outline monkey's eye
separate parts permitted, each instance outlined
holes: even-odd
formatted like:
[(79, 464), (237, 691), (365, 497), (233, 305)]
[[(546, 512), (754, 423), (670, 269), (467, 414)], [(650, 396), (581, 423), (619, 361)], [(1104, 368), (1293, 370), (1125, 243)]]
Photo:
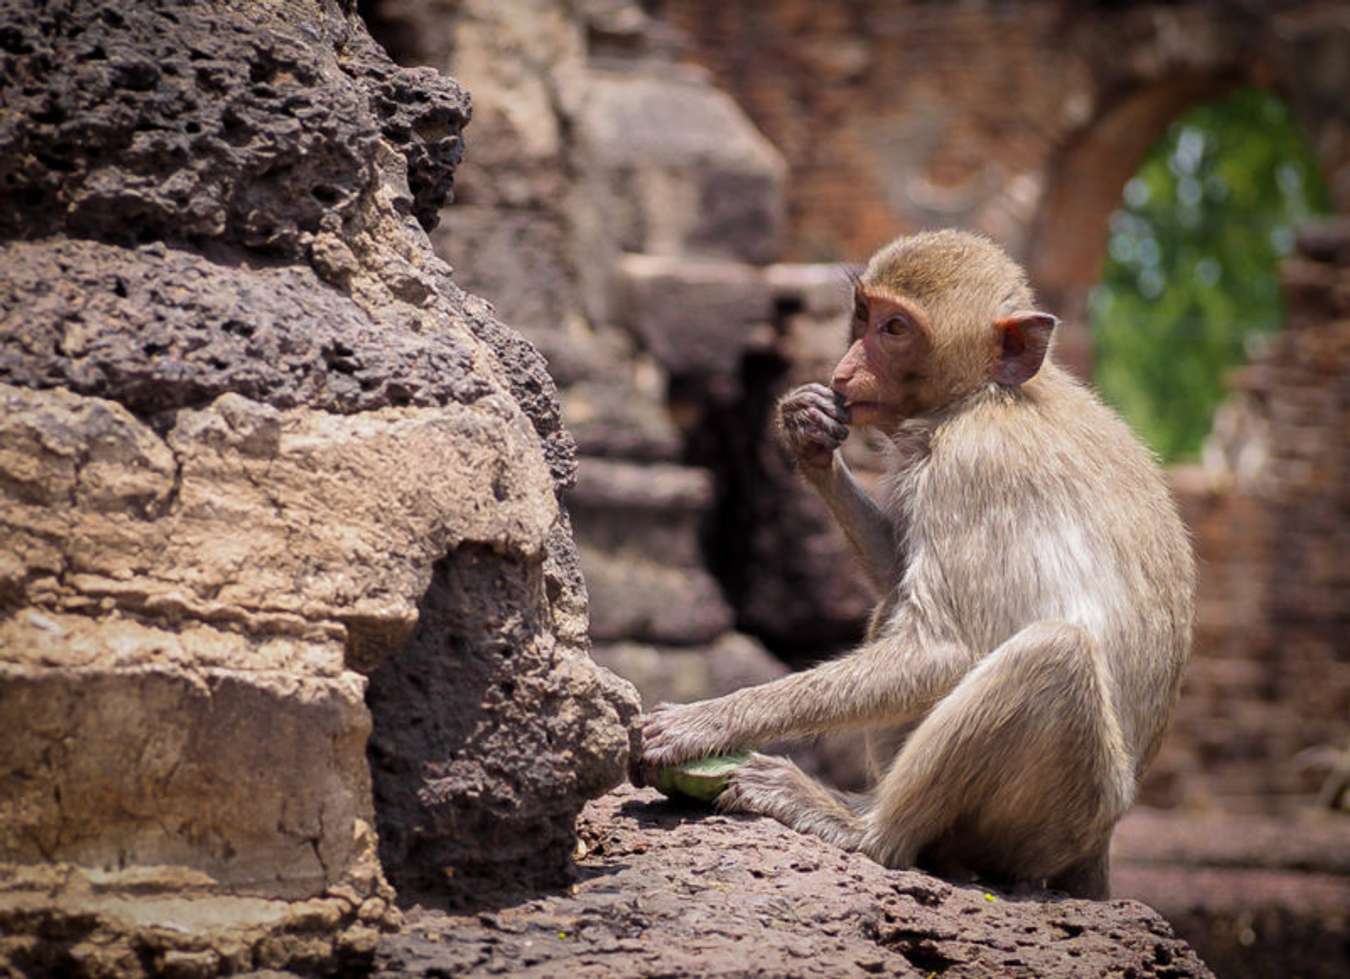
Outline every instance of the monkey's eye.
[(912, 328), (912, 322), (908, 317), (901, 315), (893, 315), (883, 322), (880, 328), (882, 332), (891, 335), (899, 335)]

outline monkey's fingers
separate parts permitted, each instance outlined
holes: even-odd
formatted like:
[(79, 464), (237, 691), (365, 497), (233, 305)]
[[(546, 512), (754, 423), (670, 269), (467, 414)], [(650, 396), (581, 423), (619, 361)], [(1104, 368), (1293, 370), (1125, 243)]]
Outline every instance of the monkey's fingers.
[(629, 777), (630, 783), (639, 788), (653, 786), (658, 778), (661, 767), (645, 761), (639, 752), (631, 757), (629, 767)]
[(703, 705), (670, 706), (648, 715), (642, 725), (641, 764), (658, 768), (681, 763), (713, 753), (721, 747), (715, 731), (709, 729), (707, 713)]
[(789, 431), (807, 433), (823, 432), (836, 436), (841, 440), (847, 437), (848, 427), (833, 408), (827, 410), (814, 400), (808, 403), (804, 402), (797, 405), (793, 411), (784, 413), (784, 425)]
[(850, 433), (848, 426), (837, 421), (832, 418), (826, 418), (820, 426), (820, 430), (824, 432), (836, 447), (846, 441)]
[(643, 787), (651, 784), (657, 770), (655, 766), (644, 759), (644, 751), (648, 743), (647, 736), (647, 725), (651, 716), (670, 709), (672, 705), (668, 703), (660, 703), (638, 718), (639, 742), (637, 750), (632, 752), (629, 760), (628, 773), (630, 782), (637, 787)]
[(835, 449), (848, 438), (850, 431), (848, 427), (822, 412), (813, 410), (796, 416), (790, 425), (790, 429), (795, 439), (800, 443), (812, 446), (821, 446), (831, 450)]
[(828, 417), (838, 422), (847, 423), (848, 413), (841, 395), (822, 384), (809, 384), (800, 388), (791, 396), (794, 405), (808, 406), (822, 412)]

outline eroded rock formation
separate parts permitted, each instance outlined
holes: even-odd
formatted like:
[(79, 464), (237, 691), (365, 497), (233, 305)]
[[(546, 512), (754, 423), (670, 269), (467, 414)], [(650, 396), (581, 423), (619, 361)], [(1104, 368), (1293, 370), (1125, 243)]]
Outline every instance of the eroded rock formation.
[(623, 776), (633, 690), (588, 660), (586, 596), (560, 492), (573, 481), (573, 453), (542, 358), (452, 281), (425, 236), (450, 188), (469, 97), (444, 75), (396, 67), (370, 39), (350, 2), (293, 0), (273, 4), (64, 2), (39, 6), (14, 0), (0, 7), (0, 403), (0, 793), (0, 956), (20, 970), (78, 973), (184, 970), (194, 975), (267, 966), (318, 970), (369, 955), (379, 929), (397, 925), (375, 846), (395, 880), (468, 867), (556, 876), (574, 847), (573, 821), (583, 802)]

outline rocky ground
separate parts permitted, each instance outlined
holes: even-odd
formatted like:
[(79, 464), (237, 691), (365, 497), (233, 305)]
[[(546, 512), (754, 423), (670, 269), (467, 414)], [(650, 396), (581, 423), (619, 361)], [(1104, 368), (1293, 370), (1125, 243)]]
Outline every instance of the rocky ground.
[(443, 897), (408, 901), (403, 932), (383, 938), (376, 954), (376, 976), (750, 976), (1094, 976), (1183, 977), (1213, 974), (1157, 913), (1137, 901), (1086, 902), (1043, 895), (1019, 896), (975, 886), (954, 885), (921, 873), (887, 871), (863, 856), (847, 854), (761, 818), (720, 816), (666, 802), (656, 791), (624, 788), (589, 805), (582, 815), (577, 881), (565, 890), (536, 897), (483, 892), (471, 906), (449, 906)]

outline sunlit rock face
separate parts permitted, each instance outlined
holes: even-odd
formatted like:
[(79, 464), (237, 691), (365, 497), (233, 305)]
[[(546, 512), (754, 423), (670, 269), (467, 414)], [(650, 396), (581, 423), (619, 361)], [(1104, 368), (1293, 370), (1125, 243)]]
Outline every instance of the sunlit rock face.
[[(560, 492), (573, 480), (573, 449), (540, 356), (451, 280), (425, 237), (449, 191), (469, 110), (468, 94), (436, 71), (395, 67), (346, 3), (86, 3), (60, 5), (0, 4), (0, 362), (0, 857), (8, 885), (0, 906), (4, 933), (45, 936), (0, 947), (17, 969), (211, 971), (359, 962), (396, 918), (386, 877), (440, 876), (469, 861), (481, 872), (555, 874), (566, 862), (580, 805), (623, 775), (636, 694), (588, 659), (586, 596)], [(528, 849), (499, 843), (529, 833)]]

